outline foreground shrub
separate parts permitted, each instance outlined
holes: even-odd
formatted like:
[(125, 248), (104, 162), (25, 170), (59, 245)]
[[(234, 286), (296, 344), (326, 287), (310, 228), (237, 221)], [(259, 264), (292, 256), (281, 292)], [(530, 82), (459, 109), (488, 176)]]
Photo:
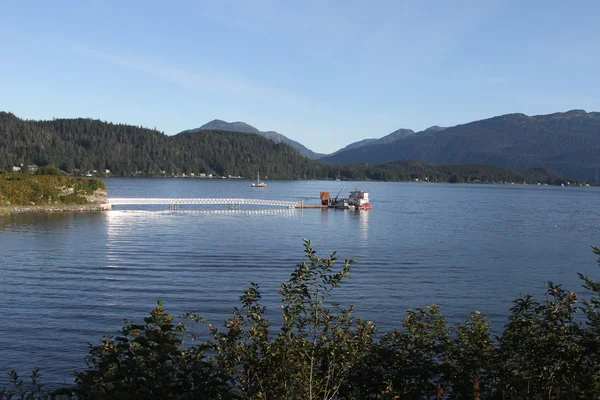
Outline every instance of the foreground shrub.
[[(255, 283), (241, 295), (241, 307), (236, 309), (221, 329), (207, 323), (208, 335), (200, 344), (193, 344), (194, 336), (188, 333), (188, 323), (206, 323), (201, 317), (190, 313), (179, 319), (167, 313), (160, 302), (143, 324), (127, 323), (118, 337), (106, 337), (100, 345), (92, 346), (87, 361), (89, 369), (77, 373), (74, 387), (46, 393), (38, 383), (36, 370), (28, 390), (14, 374), (13, 385), (17, 390), (0, 392), (0, 399), (23, 393), (22, 398), (66, 397), (119, 399), (176, 398), (239, 399), (600, 399), (600, 283), (582, 275), (584, 287), (592, 296), (580, 303), (577, 295), (549, 282), (545, 300), (538, 300), (528, 295), (515, 300), (505, 329), (499, 337), (492, 337), (489, 320), (476, 311), (463, 323), (450, 327), (437, 306), (409, 310), (401, 328), (376, 337), (374, 324), (354, 317), (352, 307), (345, 309), (331, 301), (332, 292), (349, 277), (353, 260), (346, 260), (341, 268), (336, 269), (336, 253), (325, 259), (317, 256), (310, 241), (305, 241), (306, 262), (298, 264), (289, 281), (281, 285), (281, 324), (275, 328), (265, 316), (267, 309), (261, 302), (260, 287)], [(600, 256), (600, 248), (593, 248), (594, 253)]]
[(39, 382), (40, 374), (39, 369), (34, 369), (29, 377), (28, 381), (24, 381), (15, 370), (9, 373), (11, 384), (10, 388), (4, 388), (0, 390), (0, 399), (49, 399), (53, 397), (50, 392), (44, 389), (44, 385)]
[(165, 312), (161, 301), (145, 320), (143, 324), (127, 323), (119, 337), (106, 337), (101, 345), (91, 347), (87, 360), (89, 370), (76, 373), (76, 387), (70, 394), (83, 398), (141, 398), (154, 399), (186, 398), (213, 399), (228, 398), (226, 382), (227, 378), (219, 373), (212, 363), (205, 361), (205, 351), (209, 346), (205, 345), (184, 347), (185, 340), (191, 337), (187, 334), (188, 320), (176, 322), (173, 316)]
[(235, 396), (246, 399), (324, 399), (337, 398), (340, 392), (347, 384), (352, 369), (361, 364), (372, 346), (375, 328), (373, 324), (354, 317), (352, 308), (344, 309), (330, 301), (331, 294), (349, 275), (353, 260), (346, 260), (340, 271), (335, 271), (336, 253), (327, 258), (318, 258), (309, 240), (305, 242), (305, 254), (308, 261), (300, 263), (279, 292), (282, 298), (282, 325), (276, 333), (270, 332), (270, 323), (264, 316), (267, 307), (260, 305), (261, 296), (258, 285), (254, 284), (241, 296), (242, 308), (236, 310), (225, 326), (226, 333), (211, 326), (212, 342), (216, 347), (216, 354), (213, 360), (233, 377), (231, 391)]

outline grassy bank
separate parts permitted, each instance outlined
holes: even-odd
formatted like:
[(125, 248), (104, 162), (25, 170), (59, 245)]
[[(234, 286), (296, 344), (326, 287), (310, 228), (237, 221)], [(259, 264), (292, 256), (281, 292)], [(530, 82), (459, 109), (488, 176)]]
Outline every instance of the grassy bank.
[(73, 178), (68, 176), (13, 174), (0, 174), (0, 207), (80, 205), (95, 204), (106, 202), (106, 186), (104, 182), (98, 179)]

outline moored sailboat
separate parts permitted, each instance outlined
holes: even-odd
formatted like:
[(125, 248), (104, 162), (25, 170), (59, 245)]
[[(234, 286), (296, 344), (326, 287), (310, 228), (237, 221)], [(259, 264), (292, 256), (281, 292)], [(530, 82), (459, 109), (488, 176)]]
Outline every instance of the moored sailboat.
[(251, 187), (262, 188), (266, 188), (267, 184), (261, 181), (260, 182), (260, 177), (258, 172), (257, 175), (257, 179), (256, 183), (252, 183), (251, 186)]

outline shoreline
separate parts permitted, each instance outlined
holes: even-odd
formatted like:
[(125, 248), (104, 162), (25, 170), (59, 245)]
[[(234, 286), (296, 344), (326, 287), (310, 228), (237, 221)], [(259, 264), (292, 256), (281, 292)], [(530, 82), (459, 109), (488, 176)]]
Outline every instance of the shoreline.
[(107, 211), (111, 209), (110, 204), (107, 203), (103, 204), (86, 204), (64, 205), (42, 205), (20, 206), (0, 206), (0, 217), (10, 215), (30, 213), (44, 213), (67, 212), (88, 212)]

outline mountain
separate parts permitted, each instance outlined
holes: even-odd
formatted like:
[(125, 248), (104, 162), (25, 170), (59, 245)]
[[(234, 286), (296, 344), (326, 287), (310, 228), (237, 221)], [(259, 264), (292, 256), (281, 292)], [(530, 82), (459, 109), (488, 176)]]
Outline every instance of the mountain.
[(434, 134), (442, 131), (448, 128), (444, 127), (436, 126), (432, 126), (430, 127), (417, 133), (418, 134)]
[(250, 133), (260, 134), (261, 132), (256, 128), (250, 125), (243, 122), (237, 122), (229, 123), (222, 120), (215, 119), (215, 120), (209, 122), (198, 128), (190, 130), (188, 131), (195, 132), (202, 130), (217, 130), (237, 132)]
[(518, 170), (478, 165), (461, 165), (437, 166), (415, 161), (407, 161), (375, 165), (331, 165), (301, 156), (295, 149), (284, 143), (276, 143), (258, 134), (217, 130), (190, 131), (170, 136), (155, 130), (122, 124), (117, 124), (82, 118), (45, 121), (23, 120), (10, 113), (0, 112), (0, 169), (10, 170), (14, 167), (35, 164), (39, 166), (54, 165), (69, 173), (103, 175), (110, 169), (110, 175), (131, 176), (166, 176), (203, 173), (223, 176), (230, 175), (255, 178), (257, 172), (268, 179), (334, 179), (339, 176), (344, 180), (428, 180), (432, 182), (496, 182), (500, 181), (557, 183), (561, 178), (547, 169)]
[(373, 138), (368, 138), (370, 139), (365, 139), (355, 142), (354, 142), (335, 152), (329, 155), (323, 156), (325, 157), (329, 157), (336, 154), (343, 152), (347, 150), (355, 149), (357, 148), (378, 142), (379, 139)]
[(360, 140), (361, 141), (354, 142), (339, 150), (329, 155), (320, 158), (329, 157), (336, 154), (349, 150), (354, 149), (368, 145), (375, 144), (380, 144), (389, 143), (394, 141), (414, 134), (414, 131), (407, 129), (399, 129), (381, 138), (377, 139), (373, 138)]
[(529, 116), (522, 114), (509, 114), (442, 129), (430, 129), (414, 135), (407, 135), (389, 143), (372, 142), (360, 147), (347, 150), (322, 158), (323, 161), (334, 164), (369, 163), (382, 163), (399, 160), (417, 160), (434, 164), (482, 164), (514, 168), (542, 167), (551, 169), (564, 176), (581, 180), (595, 179), (600, 168), (600, 113), (594, 112), (588, 113), (582, 110), (573, 110), (566, 112), (547, 115)]
[(236, 122), (230, 123), (216, 119), (198, 128), (193, 129), (183, 132), (196, 132), (204, 130), (215, 130), (228, 131), (259, 134), (277, 143), (284, 143), (289, 145), (296, 150), (302, 155), (311, 159), (317, 159), (323, 156), (323, 154), (316, 153), (307, 148), (303, 145), (275, 131), (261, 131), (254, 127), (243, 122)]
[(121, 124), (115, 124), (89, 119), (57, 119), (50, 121), (35, 121), (23, 120), (9, 113), (0, 112), (0, 168), (7, 169), (17, 166), (33, 164), (40, 165), (52, 164), (65, 171), (75, 173), (110, 170), (111, 175), (131, 176), (144, 175), (164, 175), (198, 173), (255, 177), (257, 172), (272, 179), (295, 179), (306, 176), (312, 178), (318, 175), (312, 161), (302, 156), (294, 149), (283, 143), (276, 143), (256, 134), (203, 130), (199, 132), (187, 132), (172, 136), (154, 130)]
[(410, 136), (415, 134), (414, 130), (408, 129), (399, 129), (383, 137), (378, 140), (378, 144), (383, 144), (390, 143), (399, 139), (402, 139)]
[(416, 133), (410, 129), (399, 129), (383, 137), (378, 139), (374, 138), (365, 139), (352, 143), (337, 151), (331, 154), (320, 157), (325, 160), (329, 157), (348, 150), (355, 149), (368, 145), (381, 144), (385, 144), (417, 134), (426, 134), (435, 133), (443, 130), (447, 128), (437, 126), (433, 126), (423, 131)]

